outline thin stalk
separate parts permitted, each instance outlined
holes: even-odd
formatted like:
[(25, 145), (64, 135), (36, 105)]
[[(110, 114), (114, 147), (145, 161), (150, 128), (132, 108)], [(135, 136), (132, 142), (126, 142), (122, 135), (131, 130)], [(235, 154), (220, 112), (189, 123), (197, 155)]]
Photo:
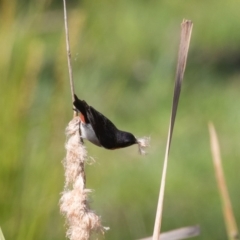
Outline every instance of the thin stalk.
[(4, 236), (0, 227), (0, 240), (5, 240)]
[(166, 146), (164, 162), (160, 187), (158, 203), (156, 215), (154, 228), (153, 235), (153, 240), (159, 240), (162, 219), (163, 207), (164, 194), (165, 188), (166, 176), (167, 172), (168, 158), (171, 142), (174, 126), (177, 110), (181, 89), (182, 82), (183, 80), (186, 63), (191, 35), (193, 25), (191, 21), (187, 20), (183, 20), (181, 27), (181, 36), (179, 48), (177, 67), (175, 82), (174, 93), (173, 97), (172, 110), (169, 126), (167, 142)]
[[(189, 226), (180, 228), (165, 232), (160, 234), (160, 240), (177, 240), (191, 238), (199, 235), (200, 233), (200, 229), (199, 225), (194, 225), (196, 226)], [(140, 240), (152, 240), (152, 237), (146, 237), (148, 238), (137, 239)]]
[(74, 100), (74, 92), (75, 94), (74, 88), (74, 84), (72, 71), (71, 58), (71, 54), (69, 40), (68, 22), (67, 13), (66, 4), (66, 0), (63, 0), (64, 14), (64, 21), (65, 29), (66, 43), (67, 59), (68, 65), (69, 77), (71, 93), (72, 99), (72, 103)]
[(227, 231), (229, 240), (235, 240), (239, 239), (239, 234), (236, 222), (232, 208), (232, 206), (227, 187), (223, 170), (221, 158), (220, 149), (217, 134), (215, 130), (213, 123), (209, 123), (209, 127), (210, 141), (212, 156), (215, 172), (217, 182), (220, 194), (222, 201), (222, 205), (224, 216)]

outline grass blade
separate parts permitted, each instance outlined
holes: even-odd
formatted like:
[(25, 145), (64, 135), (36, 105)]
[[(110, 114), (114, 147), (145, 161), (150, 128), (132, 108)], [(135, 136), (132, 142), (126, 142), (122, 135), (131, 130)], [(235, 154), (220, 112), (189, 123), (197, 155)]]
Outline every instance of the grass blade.
[[(177, 240), (186, 239), (192, 237), (198, 236), (200, 233), (200, 227), (197, 225), (193, 226), (190, 226), (177, 229), (166, 232), (160, 234), (160, 240)], [(138, 239), (141, 240), (152, 240), (152, 237), (146, 237), (148, 238)]]
[(4, 236), (0, 227), (0, 240), (5, 240)]
[(160, 232), (161, 226), (162, 217), (163, 203), (165, 184), (167, 168), (168, 158), (170, 147), (172, 136), (174, 126), (177, 110), (180, 94), (186, 63), (187, 57), (190, 41), (192, 29), (192, 22), (188, 20), (183, 20), (182, 24), (181, 25), (181, 36), (179, 50), (177, 67), (175, 83), (173, 99), (172, 107), (172, 111), (170, 121), (168, 135), (167, 144), (166, 146), (164, 162), (162, 176), (160, 189), (157, 210), (153, 234), (153, 240), (158, 240)]
[(222, 165), (221, 160), (220, 149), (217, 134), (215, 130), (213, 123), (209, 123), (210, 142), (213, 161), (215, 172), (217, 182), (222, 202), (223, 214), (224, 214), (225, 222), (227, 230), (228, 238), (230, 240), (235, 240), (239, 239), (239, 235), (238, 231), (237, 226), (232, 208), (231, 202), (228, 191), (226, 183)]

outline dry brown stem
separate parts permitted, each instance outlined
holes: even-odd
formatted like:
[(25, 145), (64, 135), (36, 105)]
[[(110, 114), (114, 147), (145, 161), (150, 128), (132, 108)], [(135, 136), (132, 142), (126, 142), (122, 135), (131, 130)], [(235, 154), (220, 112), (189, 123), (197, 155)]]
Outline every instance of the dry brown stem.
[(163, 205), (165, 186), (166, 177), (168, 161), (168, 157), (171, 143), (172, 135), (175, 121), (177, 110), (180, 94), (181, 89), (181, 85), (183, 80), (187, 57), (190, 41), (192, 29), (192, 22), (188, 20), (183, 20), (181, 27), (181, 35), (178, 58), (176, 75), (174, 91), (173, 99), (172, 110), (169, 127), (168, 136), (165, 153), (164, 163), (163, 168), (160, 188), (159, 195), (157, 210), (156, 215), (154, 228), (153, 235), (153, 240), (158, 240), (159, 238), (161, 226), (162, 219)]
[(74, 101), (74, 92), (75, 94), (74, 88), (74, 84), (72, 71), (71, 60), (71, 54), (69, 40), (68, 23), (67, 13), (66, 2), (67, 1), (63, 0), (64, 16), (64, 24), (65, 28), (66, 44), (67, 58), (68, 64), (69, 76), (70, 86), (71, 90), (72, 102)]
[[(165, 232), (160, 234), (160, 240), (175, 240), (186, 239), (191, 237), (198, 236), (200, 233), (200, 228), (197, 224), (196, 226), (192, 226), (184, 227), (177, 229)], [(141, 240), (152, 240), (152, 237), (146, 237), (148, 238), (138, 239)]]
[(239, 239), (239, 235), (236, 222), (232, 208), (232, 206), (227, 187), (223, 170), (221, 158), (220, 149), (217, 134), (215, 130), (213, 123), (209, 123), (210, 142), (211, 146), (212, 157), (215, 171), (216, 178), (218, 185), (219, 190), (222, 201), (222, 205), (224, 216), (226, 226), (229, 240), (235, 240)]

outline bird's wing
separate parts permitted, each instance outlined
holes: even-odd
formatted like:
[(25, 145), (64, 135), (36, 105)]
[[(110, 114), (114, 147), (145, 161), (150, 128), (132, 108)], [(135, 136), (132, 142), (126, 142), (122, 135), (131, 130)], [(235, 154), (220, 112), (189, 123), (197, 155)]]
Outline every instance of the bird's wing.
[(118, 130), (114, 124), (108, 119), (103, 115), (92, 107), (91, 106), (87, 106), (86, 110), (87, 114), (87, 116), (99, 141), (102, 146), (108, 149), (113, 149), (115, 146), (116, 138), (116, 134), (115, 134)]

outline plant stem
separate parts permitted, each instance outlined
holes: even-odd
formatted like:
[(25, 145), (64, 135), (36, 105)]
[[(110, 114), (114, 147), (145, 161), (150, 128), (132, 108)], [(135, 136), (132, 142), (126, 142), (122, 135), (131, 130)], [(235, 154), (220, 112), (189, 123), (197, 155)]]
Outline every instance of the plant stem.
[(67, 16), (66, 1), (67, 0), (63, 0), (64, 14), (64, 22), (65, 28), (66, 44), (67, 57), (68, 65), (69, 76), (70, 86), (71, 90), (72, 102), (74, 101), (74, 92), (75, 94), (74, 87), (73, 76), (72, 71), (71, 58), (71, 54), (69, 40), (68, 22)]
[(168, 158), (174, 126), (177, 110), (181, 89), (181, 85), (183, 80), (186, 63), (188, 52), (190, 41), (192, 29), (192, 22), (188, 20), (183, 20), (181, 27), (181, 36), (178, 57), (177, 68), (175, 82), (174, 93), (173, 97), (172, 110), (169, 126), (168, 137), (166, 146), (164, 162), (161, 181), (161, 185), (160, 187), (158, 203), (156, 215), (154, 228), (153, 235), (153, 240), (159, 240), (161, 226), (163, 209), (163, 204), (165, 187), (166, 177), (167, 172)]
[(234, 240), (239, 239), (239, 234), (236, 222), (233, 211), (231, 202), (226, 183), (222, 165), (220, 150), (219, 143), (216, 131), (214, 126), (213, 123), (209, 123), (209, 127), (210, 141), (212, 156), (215, 172), (217, 182), (222, 202), (222, 205), (225, 222), (229, 240)]

